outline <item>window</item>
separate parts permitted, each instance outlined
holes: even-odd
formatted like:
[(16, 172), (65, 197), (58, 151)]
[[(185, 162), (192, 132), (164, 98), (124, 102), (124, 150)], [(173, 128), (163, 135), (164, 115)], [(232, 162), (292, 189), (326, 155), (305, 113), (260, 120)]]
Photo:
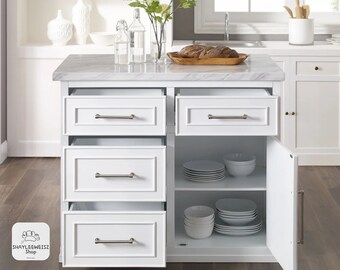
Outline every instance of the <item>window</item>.
[[(195, 10), (195, 33), (200, 34), (204, 34), (208, 33), (215, 34), (219, 34), (224, 33), (224, 22), (225, 12), (229, 12), (230, 16), (230, 25), (229, 29), (230, 33), (245, 34), (288, 34), (288, 14), (283, 10), (283, 5), (290, 6), (294, 13), (295, 9), (295, 0), (198, 0)], [(315, 21), (315, 33), (319, 34), (340, 33), (340, 0), (300, 0), (301, 5), (305, 3), (311, 6), (311, 16)]]
[[(217, 12), (222, 12), (226, 11), (233, 12), (282, 12), (282, 5), (287, 5), (293, 7), (295, 3), (288, 0), (242, 0), (214, 0), (214, 10)], [(312, 0), (304, 1), (300, 0), (302, 6), (305, 2), (319, 12), (335, 12), (339, 11), (340, 0)]]

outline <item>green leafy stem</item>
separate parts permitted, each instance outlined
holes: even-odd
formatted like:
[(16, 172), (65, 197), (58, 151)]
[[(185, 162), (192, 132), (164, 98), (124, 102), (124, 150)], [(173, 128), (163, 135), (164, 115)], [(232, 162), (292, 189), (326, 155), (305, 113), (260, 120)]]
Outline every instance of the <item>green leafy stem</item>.
[(144, 9), (147, 14), (152, 26), (156, 41), (157, 45), (157, 58), (160, 59), (162, 54), (162, 40), (164, 39), (165, 31), (165, 25), (169, 20), (173, 19), (173, 15), (176, 10), (181, 9), (186, 9), (191, 8), (195, 6), (197, 0), (180, 0), (176, 7), (173, 7), (174, 1), (170, 0), (168, 4), (160, 3), (160, 0), (136, 0), (128, 4), (132, 7)]

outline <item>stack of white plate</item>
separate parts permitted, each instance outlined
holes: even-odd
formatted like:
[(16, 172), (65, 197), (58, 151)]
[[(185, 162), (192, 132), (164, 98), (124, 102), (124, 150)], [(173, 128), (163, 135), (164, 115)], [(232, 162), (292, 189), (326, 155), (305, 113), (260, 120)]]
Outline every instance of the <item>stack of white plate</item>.
[(215, 216), (214, 209), (207, 206), (194, 206), (187, 208), (184, 212), (184, 227), (187, 235), (192, 238), (197, 239), (201, 239), (209, 237), (213, 232)]
[(233, 199), (221, 199), (216, 202), (216, 206), (217, 212), (219, 218), (215, 222), (215, 231), (222, 234), (238, 236), (254, 234), (262, 230), (262, 220), (257, 214), (257, 208), (256, 203), (250, 200), (246, 199)]
[(198, 160), (196, 161), (190, 161), (183, 164), (184, 171), (184, 175), (187, 180), (198, 182), (210, 182), (223, 180), (225, 177), (225, 165), (219, 162), (206, 160)]

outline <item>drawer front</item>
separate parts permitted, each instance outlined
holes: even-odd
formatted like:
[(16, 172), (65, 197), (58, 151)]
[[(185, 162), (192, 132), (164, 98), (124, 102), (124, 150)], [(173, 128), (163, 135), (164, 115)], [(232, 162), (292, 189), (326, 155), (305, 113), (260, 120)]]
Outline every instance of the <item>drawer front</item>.
[(165, 212), (133, 213), (102, 213), (88, 212), (84, 213), (78, 212), (69, 212), (64, 214), (64, 219), (63, 266), (68, 267), (165, 267)]
[(66, 97), (64, 101), (64, 114), (65, 112), (64, 131), (64, 135), (164, 135), (166, 123), (166, 100), (165, 96), (157, 97), (102, 97), (104, 96), (91, 97), (87, 96), (83, 97)]
[(312, 75), (316, 76), (321, 75), (335, 75), (335, 76), (339, 75), (339, 62), (325, 62), (317, 61), (309, 62), (300, 61), (302, 62), (297, 62), (297, 75)]
[(64, 153), (64, 184), (65, 188), (64, 193), (64, 199), (67, 201), (165, 201), (166, 157), (165, 145), (155, 147), (135, 147), (123, 148), (115, 147), (107, 148), (85, 147), (73, 147), (65, 148)]
[(177, 122), (176, 131), (177, 135), (189, 135), (193, 136), (210, 135), (277, 135), (278, 112), (277, 111), (277, 97), (259, 98), (239, 98), (213, 97), (176, 97), (177, 108), (176, 112), (177, 116)]

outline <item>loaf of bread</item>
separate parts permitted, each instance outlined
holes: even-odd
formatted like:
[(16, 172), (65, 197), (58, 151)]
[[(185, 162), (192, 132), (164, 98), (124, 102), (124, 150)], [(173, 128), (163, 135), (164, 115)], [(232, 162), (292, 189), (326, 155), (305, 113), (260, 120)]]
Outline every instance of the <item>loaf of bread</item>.
[(201, 45), (190, 45), (181, 49), (179, 53), (178, 53), (180, 57), (187, 58), (238, 58), (239, 56), (240, 55), (236, 51), (225, 46), (216, 46), (216, 47)]

